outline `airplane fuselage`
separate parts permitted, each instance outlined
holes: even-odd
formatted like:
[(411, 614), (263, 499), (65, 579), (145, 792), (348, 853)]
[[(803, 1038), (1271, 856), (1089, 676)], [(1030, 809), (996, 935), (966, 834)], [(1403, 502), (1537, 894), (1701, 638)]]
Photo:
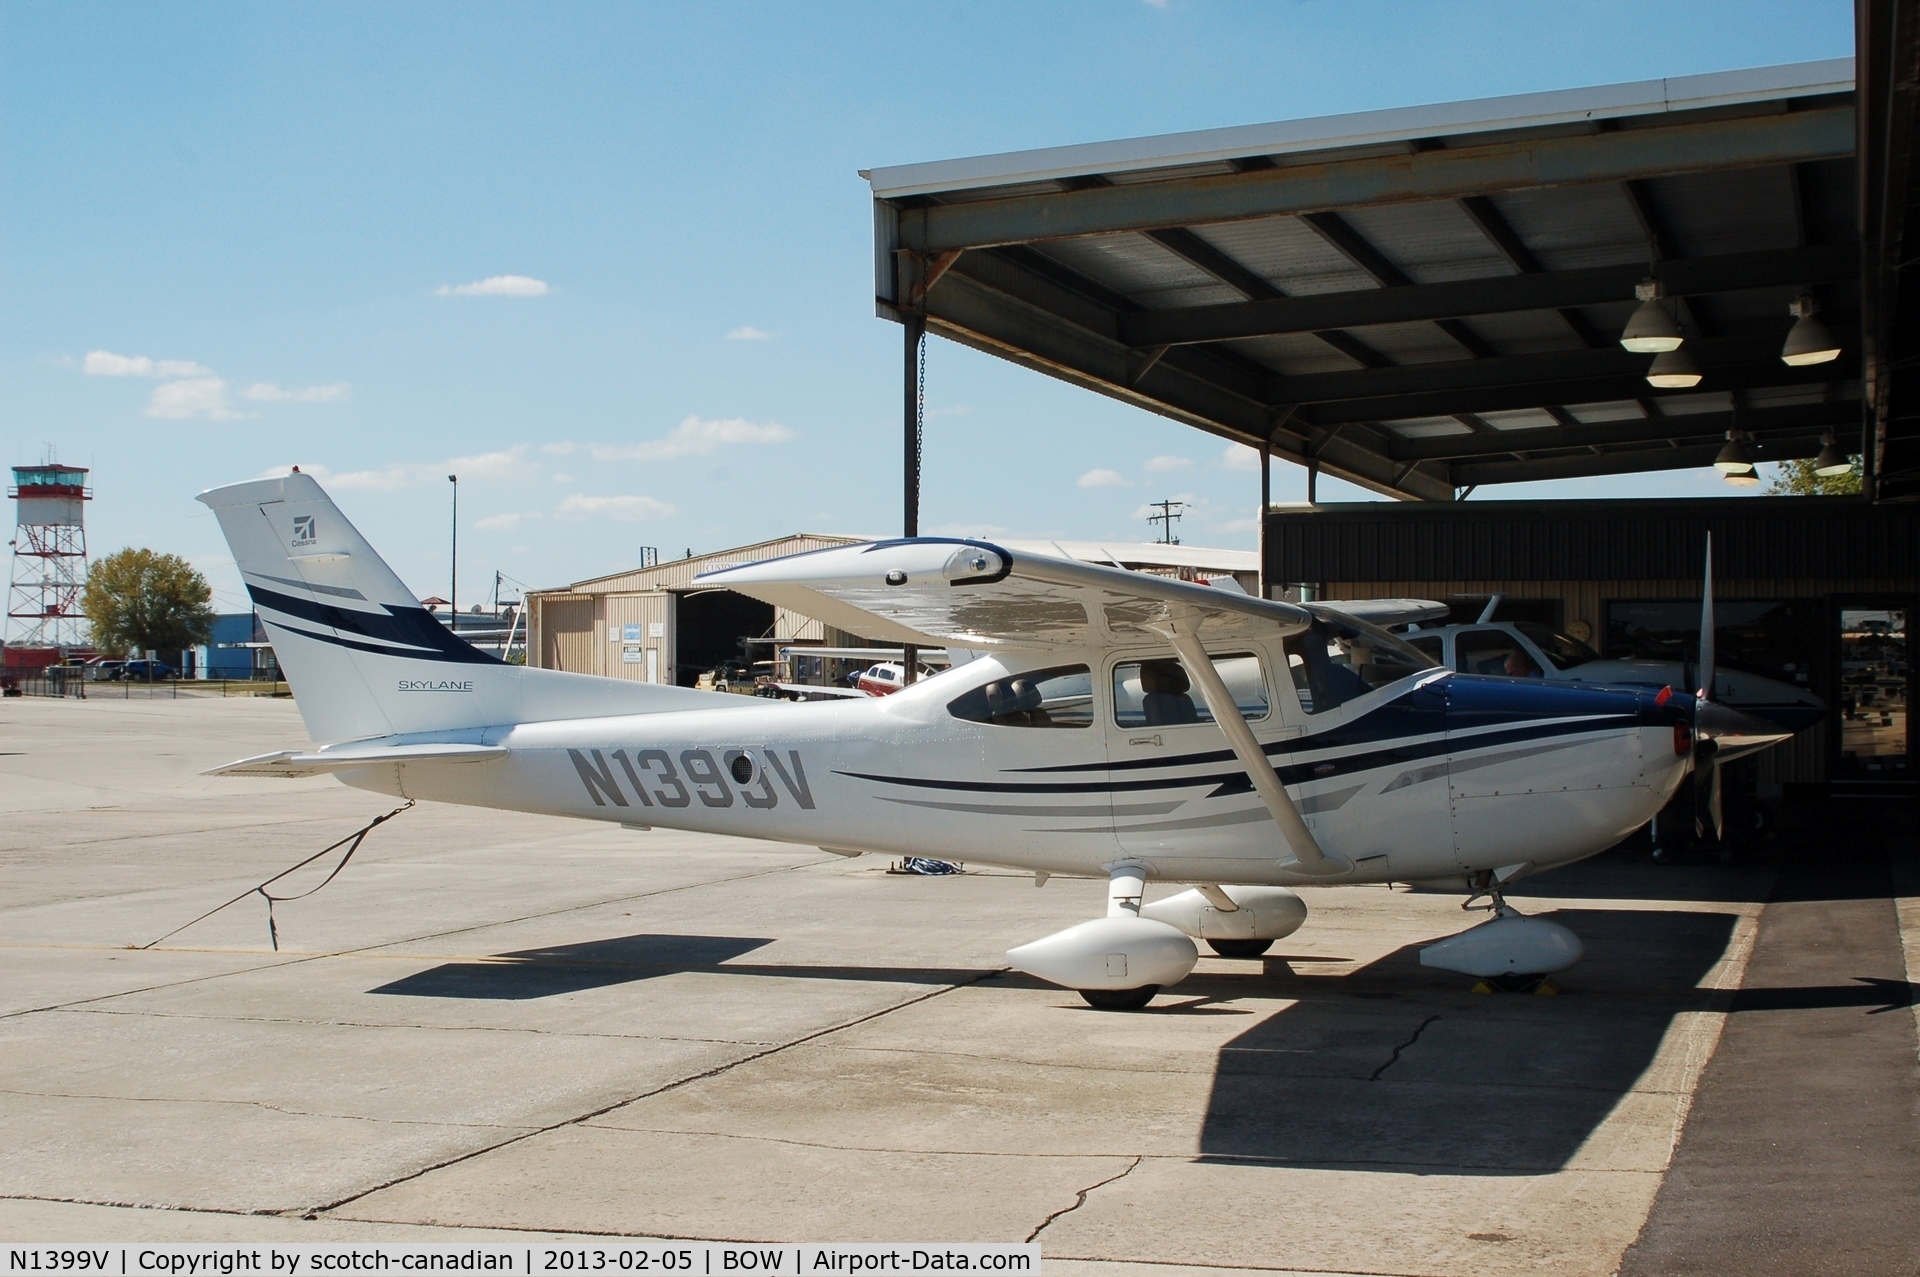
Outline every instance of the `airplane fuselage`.
[[(716, 696), (714, 708), (518, 724), (409, 738), (505, 746), (506, 756), (469, 766), (387, 765), (338, 773), (350, 785), (417, 798), (865, 851), (935, 857), (1062, 875), (1104, 877), (1115, 863), (1137, 862), (1159, 881), (1264, 884), (1457, 880), (1476, 871), (1550, 867), (1599, 852), (1648, 820), (1670, 797), (1688, 770), (1673, 727), (1685, 721), (1684, 697), (1658, 703), (1654, 692), (1425, 671), (1313, 716), (1271, 671), (1288, 668), (1278, 648), (1262, 655), (1270, 705), (1252, 729), (1321, 846), (1353, 866), (1333, 879), (1302, 875), (1217, 725), (1124, 723), (1115, 696), (1125, 671), (1165, 650), (990, 656), (879, 699), (800, 704)], [(1024, 670), (1084, 665), (1090, 696), (1075, 699), (1074, 725), (1014, 726), (967, 720), (950, 708), (967, 692)]]

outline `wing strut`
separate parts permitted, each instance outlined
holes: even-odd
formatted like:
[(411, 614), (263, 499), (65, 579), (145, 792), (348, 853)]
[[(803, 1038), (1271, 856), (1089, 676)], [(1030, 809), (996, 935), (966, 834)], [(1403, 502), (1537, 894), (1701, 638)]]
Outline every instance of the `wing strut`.
[(1197, 631), (1198, 618), (1188, 616), (1175, 619), (1159, 630), (1169, 639), (1194, 685), (1198, 688), (1257, 792), (1281, 831), (1293, 855), (1293, 862), (1282, 867), (1297, 873), (1316, 876), (1332, 876), (1349, 871), (1351, 867), (1343, 858), (1325, 853), (1313, 837), (1201, 643)]

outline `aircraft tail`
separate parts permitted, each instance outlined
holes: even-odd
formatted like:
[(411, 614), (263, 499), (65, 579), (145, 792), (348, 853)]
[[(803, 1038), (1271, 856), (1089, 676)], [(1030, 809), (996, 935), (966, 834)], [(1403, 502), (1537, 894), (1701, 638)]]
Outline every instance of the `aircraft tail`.
[(508, 665), (464, 642), (427, 611), (351, 524), (312, 477), (298, 473), (211, 489), (197, 498), (214, 510), (312, 738), (325, 741), (450, 731), (549, 719), (750, 705), (746, 698)]

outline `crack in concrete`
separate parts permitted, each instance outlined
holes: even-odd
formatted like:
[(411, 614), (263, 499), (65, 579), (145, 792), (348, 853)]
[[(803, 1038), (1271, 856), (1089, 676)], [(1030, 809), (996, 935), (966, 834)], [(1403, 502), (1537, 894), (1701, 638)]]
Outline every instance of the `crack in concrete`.
[(1023, 1241), (1033, 1243), (1043, 1231), (1059, 1218), (1078, 1209), (1086, 1203), (1089, 1194), (1101, 1187), (1124, 1178), (1140, 1165), (1144, 1159), (1142, 1155), (1134, 1155), (1127, 1166), (1118, 1173), (1078, 1191), (1074, 1202), (1046, 1216)]
[(854, 1152), (916, 1156), (1011, 1158), (1042, 1160), (1103, 1160), (1126, 1157), (1186, 1163), (1194, 1160), (1190, 1154), (1134, 1154), (1116, 1151), (1060, 1153), (930, 1148), (921, 1149), (803, 1140), (784, 1137), (743, 1134), (723, 1131), (627, 1126), (588, 1121), (581, 1123), (598, 1130), (669, 1136), (689, 1136), (749, 1142), (757, 1142), (841, 1152)]
[(438, 1128), (528, 1131), (530, 1127), (523, 1123), (393, 1118), (362, 1114), (297, 1109), (264, 1101), (227, 1098), (119, 1095), (96, 1093), (43, 1092), (19, 1088), (0, 1088), (0, 1093), (34, 1098), (88, 1100), (116, 1103), (202, 1105), (246, 1107), (289, 1116), (390, 1125), (419, 1126)]
[(870, 1013), (802, 1035), (798, 1038), (647, 1090), (578, 1115), (518, 1134), (391, 1178), (307, 1211), (314, 1215), (329, 1212), (394, 1186), (568, 1126), (581, 1126), (598, 1117), (639, 1102), (711, 1078), (800, 1045), (864, 1024), (978, 982), (1002, 972), (986, 972), (972, 980), (936, 989)]
[(1428, 1027), (1442, 1017), (1435, 1013), (1422, 1022), (1405, 1042), (1395, 1046), (1389, 1058), (1371, 1073), (1366, 1080), (1370, 1082), (1378, 1081), (1387, 1070), (1399, 1061), (1403, 1052), (1413, 1046)]
[(87, 1007), (59, 1008), (51, 1010), (78, 1015), (98, 1015), (145, 1019), (203, 1021), (226, 1024), (290, 1025), (308, 1027), (409, 1030), (440, 1032), (482, 1033), (635, 1042), (681, 1043), (741, 1047), (764, 1047), (778, 1045), (775, 1041), (758, 1039), (723, 1039), (640, 1033), (615, 1033), (566, 1029), (549, 1029), (477, 1024), (455, 1025), (358, 1021), (281, 1016), (213, 1015), (194, 1013)]

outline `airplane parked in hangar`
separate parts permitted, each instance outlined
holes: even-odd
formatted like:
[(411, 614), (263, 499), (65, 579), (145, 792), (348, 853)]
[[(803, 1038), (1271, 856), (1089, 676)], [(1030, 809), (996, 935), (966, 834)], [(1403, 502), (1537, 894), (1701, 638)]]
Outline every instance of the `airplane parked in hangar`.
[[(1494, 595), (1475, 622), (1438, 626), (1416, 623), (1399, 632), (1407, 641), (1440, 664), (1460, 672), (1544, 678), (1559, 681), (1654, 688), (1697, 686), (1695, 665), (1676, 661), (1603, 658), (1580, 640), (1535, 622), (1495, 620), (1503, 596)], [(1826, 702), (1809, 690), (1746, 671), (1721, 667), (1714, 670), (1713, 700), (1772, 723), (1793, 734), (1811, 727), (1826, 717)]]
[[(351, 786), (419, 799), (810, 844), (845, 854), (874, 852), (975, 862), (1108, 881), (1107, 914), (1009, 951), (1010, 964), (1106, 1007), (1139, 1007), (1192, 971), (1200, 938), (1224, 956), (1255, 956), (1306, 918), (1298, 887), (1392, 881), (1452, 883), (1493, 909), (1490, 921), (1423, 950), (1425, 964), (1484, 978), (1534, 979), (1577, 962), (1583, 946), (1564, 926), (1515, 913), (1500, 894), (1517, 877), (1596, 854), (1648, 820), (1693, 772), (1782, 738), (1783, 732), (1698, 696), (1455, 673), (1363, 618), (1105, 566), (1008, 550), (984, 541), (924, 538), (850, 545), (717, 570), (700, 579), (883, 641), (971, 650), (976, 658), (882, 698), (799, 704), (502, 664), (458, 639), (430, 616), (309, 475), (297, 473), (206, 491), (314, 740), (327, 744), (243, 759), (212, 774), (302, 777), (330, 772)], [(1190, 890), (1147, 904), (1148, 881), (1187, 884)]]

